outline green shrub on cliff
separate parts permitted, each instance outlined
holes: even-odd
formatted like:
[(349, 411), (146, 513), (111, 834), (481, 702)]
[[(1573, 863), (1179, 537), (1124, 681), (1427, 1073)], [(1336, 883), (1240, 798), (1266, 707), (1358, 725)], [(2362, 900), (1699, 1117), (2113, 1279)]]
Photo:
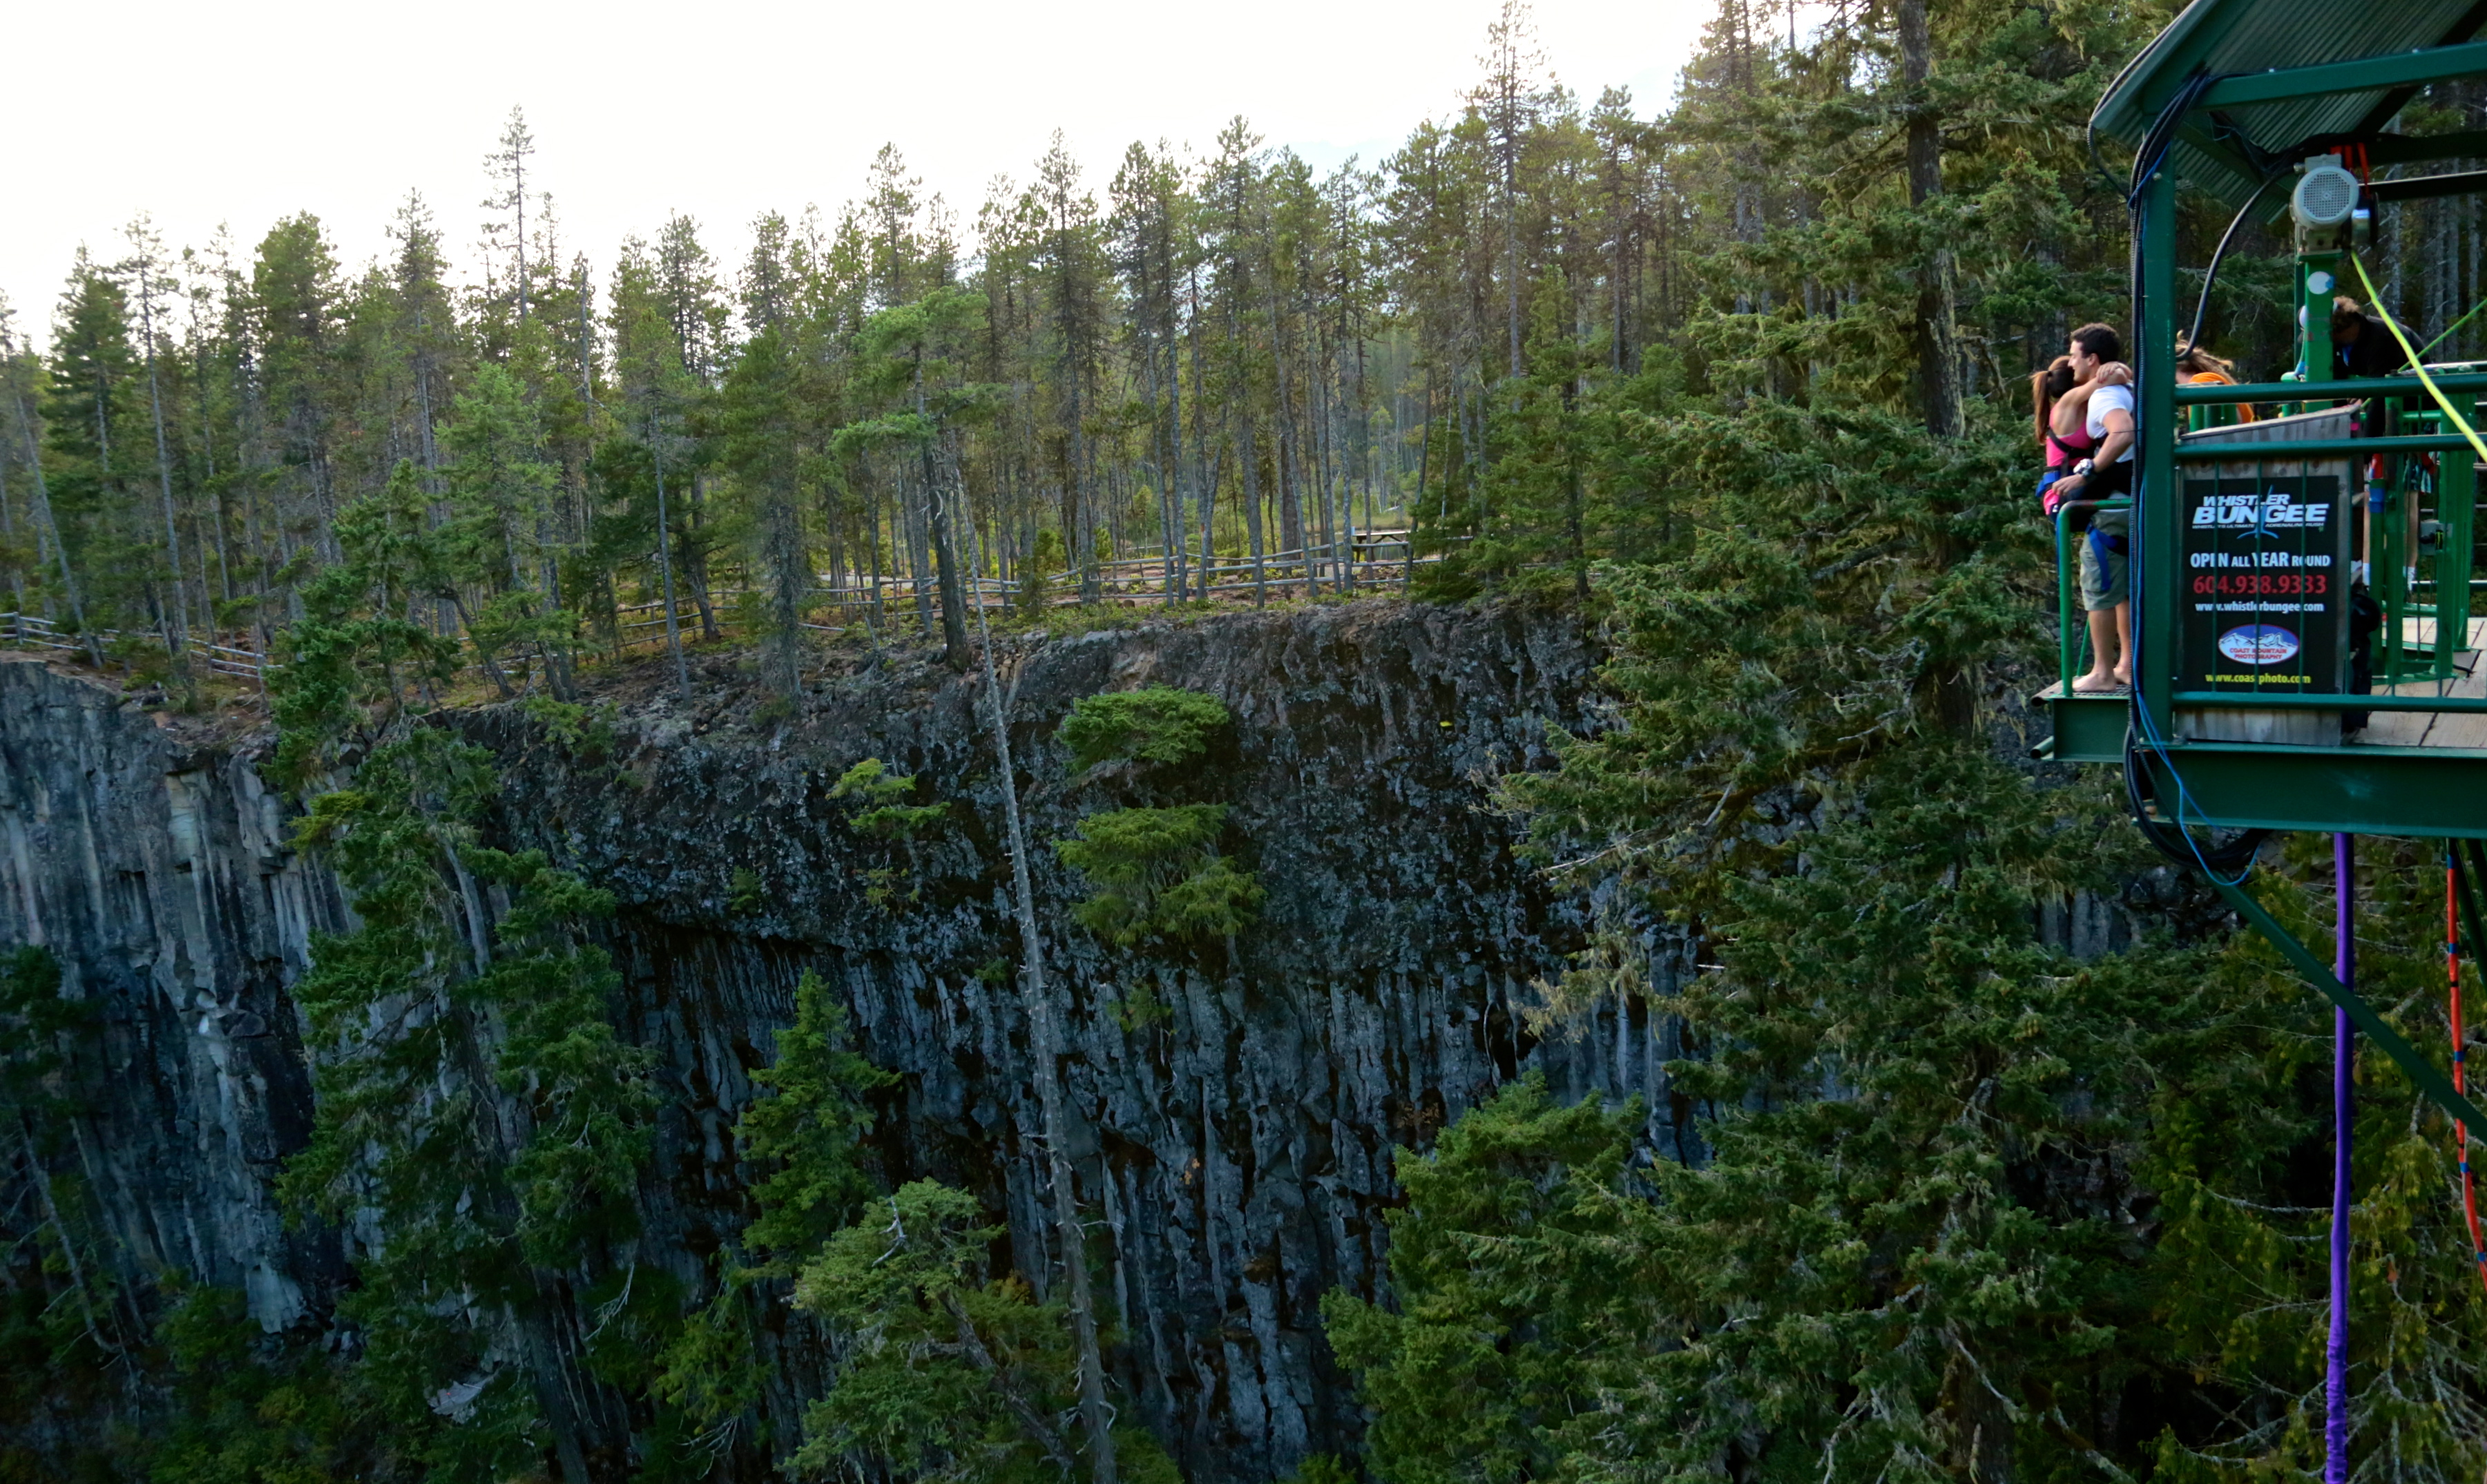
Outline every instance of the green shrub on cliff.
[(1217, 699), (1200, 692), (1166, 686), (1151, 686), (1133, 690), (1100, 693), (1076, 700), (1057, 734), (1070, 750), (1069, 768), (1076, 775), (1117, 763), (1171, 767), (1204, 753), (1212, 737), (1230, 722), (1229, 713)]
[(827, 797), (863, 805), (849, 821), (851, 829), (876, 840), (898, 847), (904, 858), (861, 870), (865, 900), (880, 909), (916, 902), (921, 896), (919, 841), (940, 826), (951, 813), (947, 801), (919, 805), (905, 802), (915, 794), (915, 776), (890, 773), (879, 758), (866, 757), (849, 768), (828, 791)]
[(874, 1126), (868, 1096), (898, 1081), (895, 1075), (878, 1068), (852, 1049), (847, 1014), (816, 972), (806, 968), (796, 989), (796, 1020), (777, 1033), (775, 1057), (752, 1077), (762, 1090), (735, 1126), (739, 1154), (758, 1171), (750, 1190), (761, 1215), (743, 1231), (744, 1242), (772, 1259), (770, 1271), (791, 1271), (788, 1264), (808, 1254), (847, 1222), (876, 1190), (861, 1162), (861, 1141)]
[(950, 810), (946, 801), (918, 806), (904, 803), (915, 791), (915, 776), (890, 773), (880, 759), (867, 757), (847, 770), (826, 793), (830, 798), (854, 801), (865, 806), (849, 822), (854, 830), (882, 839), (911, 841), (944, 821)]
[(1090, 815), (1078, 823), (1076, 836), (1054, 842), (1059, 857), (1085, 876), (1094, 893), (1072, 909), (1080, 925), (1120, 946), (1156, 937), (1174, 938), (1230, 936), (1253, 922), (1265, 891), (1250, 874), (1240, 872), (1214, 849), (1227, 810), (1223, 804), (1194, 804), (1161, 808), (1128, 808)]
[[(1251, 873), (1241, 871), (1216, 849), (1227, 814), (1224, 803), (1192, 802), (1104, 810), (1081, 818), (1073, 836), (1053, 842), (1059, 857), (1083, 875), (1093, 892), (1072, 910), (1082, 926), (1121, 947), (1155, 938), (1179, 939), (1232, 936), (1255, 921), (1266, 891)], [(1076, 702), (1057, 734), (1070, 749), (1069, 766), (1076, 781), (1087, 782), (1118, 768), (1142, 770), (1134, 784), (1149, 793), (1168, 781), (1170, 770), (1200, 756), (1231, 717), (1222, 704), (1205, 693), (1155, 686), (1085, 697)]]

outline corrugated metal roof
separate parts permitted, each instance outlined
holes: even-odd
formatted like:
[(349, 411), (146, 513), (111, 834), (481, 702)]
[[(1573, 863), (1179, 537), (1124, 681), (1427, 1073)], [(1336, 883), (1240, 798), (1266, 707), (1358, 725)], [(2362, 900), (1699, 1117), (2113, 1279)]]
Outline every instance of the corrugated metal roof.
[[(2137, 147), (2159, 114), (2194, 74), (2226, 75), (2360, 59), (2473, 40), (2487, 18), (2487, 7), (2478, 0), (2194, 0), (2113, 82), (2092, 117), (2097, 131)], [(2289, 99), (2222, 110), (2218, 120), (2194, 116), (2203, 132), (2276, 154), (2311, 137), (2354, 131), (2389, 95), (2387, 89), (2364, 93)], [(2171, 154), (2183, 180), (2240, 204), (2261, 183), (2256, 177), (2180, 138)]]

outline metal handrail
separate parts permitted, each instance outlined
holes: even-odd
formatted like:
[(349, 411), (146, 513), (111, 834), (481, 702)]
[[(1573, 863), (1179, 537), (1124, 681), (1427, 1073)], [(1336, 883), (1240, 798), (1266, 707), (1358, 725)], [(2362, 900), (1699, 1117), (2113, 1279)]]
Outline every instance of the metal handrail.
[(2369, 455), (2454, 450), (2469, 447), (2467, 438), (2457, 434), (2334, 438), (2275, 439), (2245, 442), (2179, 442), (2172, 454), (2177, 462), (2264, 462), (2311, 456)]
[(2288, 691), (2266, 694), (2259, 691), (2211, 691), (2191, 690), (2174, 692), (2170, 697), (2171, 704), (2199, 708), (2258, 710), (2363, 711), (2459, 714), (2487, 714), (2487, 697), (2402, 695), (2389, 692), (2330, 694)]
[[(2289, 381), (2239, 383), (2181, 383), (2173, 388), (2175, 406), (2307, 401), (2350, 401), (2375, 395), (2423, 395), (2423, 387), (2416, 377), (2398, 377), (2347, 378), (2328, 381)], [(2437, 385), (2448, 390), (2487, 390), (2487, 372), (2463, 372), (2433, 377)]]

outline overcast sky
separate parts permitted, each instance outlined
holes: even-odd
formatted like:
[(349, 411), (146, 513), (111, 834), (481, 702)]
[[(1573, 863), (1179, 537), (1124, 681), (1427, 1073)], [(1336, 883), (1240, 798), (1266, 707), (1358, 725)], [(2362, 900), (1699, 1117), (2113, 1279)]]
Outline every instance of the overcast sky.
[[(282, 213), (316, 212), (350, 268), (386, 250), (386, 224), (410, 188), (425, 194), (461, 271), (471, 264), (488, 183), (481, 164), (513, 103), (522, 105), (537, 140), (536, 182), (552, 193), (569, 250), (585, 250), (601, 271), (626, 234), (651, 235), (674, 209), (698, 217), (713, 254), (734, 266), (756, 212), (836, 207), (857, 195), (874, 152), (894, 141), (913, 171), (969, 220), (993, 175), (1022, 179), (1059, 126), (1102, 200), (1121, 151), (1135, 137), (1206, 147), (1233, 114), (1327, 169), (1353, 153), (1373, 164), (1421, 118), (1450, 112), (1472, 78), (1496, 0), (1256, 0), (1214, 6), (1118, 0), (870, 6), (720, 0), (706, 5), (454, 0), (405, 8), (276, 0), (141, 0), (112, 7), (30, 6), (13, 13), (8, 113), (33, 126), (1, 174), (0, 282), (24, 332), (42, 342), (77, 245), (108, 260), (123, 253), (122, 226), (144, 210), (172, 248), (204, 244), (223, 221), (246, 252)], [(1588, 100), (1609, 84), (1628, 85), (1644, 116), (1663, 102), (1714, 8), (1714, 0), (1539, 0), (1536, 25), (1551, 72)]]

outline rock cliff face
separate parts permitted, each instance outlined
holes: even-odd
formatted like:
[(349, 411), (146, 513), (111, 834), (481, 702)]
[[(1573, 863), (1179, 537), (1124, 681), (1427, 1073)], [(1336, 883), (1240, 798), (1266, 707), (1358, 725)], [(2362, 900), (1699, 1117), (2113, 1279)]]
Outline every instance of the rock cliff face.
[(116, 690), (30, 661), (0, 663), (0, 944), (46, 944), (61, 960), (69, 991), (98, 1009), (114, 1097), (81, 1124), (78, 1155), (133, 1276), (173, 1269), (247, 1293), (252, 1313), (272, 1329), (298, 1321), (337, 1276), (332, 1256), (288, 1234), (270, 1189), (282, 1158), (307, 1138), (312, 1102), (296, 1017), (284, 987), (303, 968), (310, 933), (341, 927), (344, 909), (334, 881), (285, 849), (283, 806), (241, 752), (186, 743)]
[[(1665, 1025), (1628, 1006), (1570, 1041), (1536, 1043), (1521, 1023), (1530, 981), (1556, 968), (1583, 924), (1512, 855), (1515, 825), (1484, 807), (1492, 774), (1547, 761), (1547, 725), (1595, 726), (1590, 652), (1570, 620), (1372, 603), (1130, 628), (1023, 646), (1009, 657), (1010, 723), (1036, 859), (1084, 1209), (1103, 1223), (1101, 1291), (1121, 1317), (1120, 1387), (1196, 1479), (1264, 1479), (1355, 1437), (1353, 1401), (1320, 1336), (1319, 1296), (1335, 1285), (1369, 1291), (1382, 1265), (1392, 1146), (1418, 1141), (1523, 1068), (1543, 1068), (1561, 1091), (1641, 1092), (1664, 1121)], [(821, 684), (793, 717), (762, 725), (755, 695), (721, 658), (685, 706), (659, 691), (655, 667), (611, 682), (612, 745), (559, 745), (518, 707), (477, 708), (444, 719), (500, 757), (499, 843), (540, 846), (620, 899), (608, 943), (625, 977), (623, 1034), (656, 1049), (668, 1106), (643, 1187), (645, 1260), (704, 1284), (707, 1259), (749, 1216), (729, 1133), (807, 967), (838, 988), (869, 1057), (900, 1074), (874, 1142), (883, 1177), (959, 1182), (1010, 1220), (1016, 1267), (1047, 1274), (1051, 1237), (999, 830), (999, 774), (968, 684), (896, 662)], [(284, 806), (253, 770), (253, 744), (200, 745), (95, 684), (23, 661), (0, 665), (0, 938), (51, 944), (80, 994), (104, 1008), (120, 1081), (101, 1129), (97, 1184), (137, 1258), (243, 1288), (267, 1327), (317, 1320), (339, 1277), (333, 1255), (284, 1231), (269, 1181), (308, 1130), (312, 1097), (287, 985), (305, 964), (310, 933), (344, 923), (336, 883), (284, 846)], [(1114, 951), (1071, 922), (1081, 884), (1041, 846), (1108, 799), (1067, 787), (1054, 729), (1078, 696), (1153, 683), (1216, 694), (1236, 722), (1210, 761), (1207, 794), (1230, 804), (1228, 843), (1269, 889), (1261, 922), (1229, 944)], [(870, 755), (957, 805), (914, 855), (855, 834), (829, 784)], [(819, 1360), (808, 1335), (776, 1336), (786, 1411)]]

